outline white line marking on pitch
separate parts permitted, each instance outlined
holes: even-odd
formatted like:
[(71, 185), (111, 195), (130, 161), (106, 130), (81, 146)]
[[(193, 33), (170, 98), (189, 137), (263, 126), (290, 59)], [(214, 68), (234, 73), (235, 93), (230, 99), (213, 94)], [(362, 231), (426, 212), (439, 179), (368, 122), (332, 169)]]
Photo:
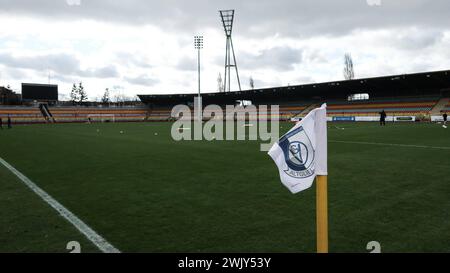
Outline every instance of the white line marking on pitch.
[(433, 149), (450, 150), (450, 147), (438, 147), (432, 146), (418, 145), (398, 144), (383, 143), (367, 142), (346, 141), (344, 141), (328, 140), (330, 141), (328, 142), (336, 143), (353, 144), (370, 145), (389, 146), (403, 147), (414, 148), (426, 148)]
[(2, 164), (9, 170), (14, 174), (27, 186), (60, 214), (64, 218), (69, 222), (83, 234), (96, 246), (104, 253), (120, 253), (120, 251), (107, 241), (100, 235), (91, 228), (61, 204), (40, 188), (28, 178), (17, 170), (12, 166), (0, 157), (0, 163)]

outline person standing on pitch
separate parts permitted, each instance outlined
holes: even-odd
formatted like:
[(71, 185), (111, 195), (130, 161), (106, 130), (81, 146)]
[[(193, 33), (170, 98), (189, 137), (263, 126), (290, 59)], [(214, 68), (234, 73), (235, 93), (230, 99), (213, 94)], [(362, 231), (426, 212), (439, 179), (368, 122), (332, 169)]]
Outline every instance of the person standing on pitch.
[(448, 125), (447, 124), (447, 117), (448, 119), (447, 113), (445, 113), (443, 114), (444, 126)]
[(386, 119), (387, 115), (384, 110), (381, 112), (380, 113), (380, 126), (386, 126)]
[(8, 129), (11, 129), (12, 128), (12, 124), (10, 116), (8, 115), (7, 123), (8, 127)]
[(3, 121), (1, 117), (0, 118), (0, 129), (3, 130)]

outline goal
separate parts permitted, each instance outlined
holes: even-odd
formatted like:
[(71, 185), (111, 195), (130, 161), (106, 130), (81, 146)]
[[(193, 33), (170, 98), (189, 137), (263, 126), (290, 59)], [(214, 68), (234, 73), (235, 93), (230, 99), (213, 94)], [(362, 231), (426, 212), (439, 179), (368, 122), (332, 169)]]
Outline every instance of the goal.
[(88, 123), (97, 122), (103, 122), (101, 123), (110, 122), (115, 122), (115, 115), (113, 114), (91, 114), (87, 116), (87, 121)]

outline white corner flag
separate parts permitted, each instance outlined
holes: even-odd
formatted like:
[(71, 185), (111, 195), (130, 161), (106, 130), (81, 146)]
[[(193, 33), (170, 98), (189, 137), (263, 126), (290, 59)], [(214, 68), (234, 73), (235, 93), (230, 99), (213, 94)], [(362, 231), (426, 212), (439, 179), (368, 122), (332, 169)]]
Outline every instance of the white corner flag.
[(268, 153), (277, 165), (282, 183), (294, 194), (301, 192), (311, 187), (316, 176), (328, 176), (327, 163), (327, 124), (326, 109), (327, 105), (324, 104), (319, 108), (312, 110), (304, 119), (299, 122), (275, 144)]

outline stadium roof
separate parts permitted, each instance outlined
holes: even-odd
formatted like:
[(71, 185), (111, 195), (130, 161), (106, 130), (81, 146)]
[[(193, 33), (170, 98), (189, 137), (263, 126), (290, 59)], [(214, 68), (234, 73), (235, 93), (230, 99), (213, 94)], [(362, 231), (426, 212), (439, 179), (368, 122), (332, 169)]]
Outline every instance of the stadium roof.
[[(202, 94), (203, 104), (217, 104), (219, 105), (232, 104), (239, 100), (249, 100), (256, 104), (271, 104), (279, 102), (332, 99), (345, 99), (350, 95), (360, 93), (369, 93), (371, 98), (376, 97), (439, 95), (443, 92), (450, 92), (450, 70), (439, 71), (368, 78), (299, 85), (293, 86), (277, 87), (225, 93), (206, 93)], [(145, 104), (159, 106), (193, 103), (194, 98), (198, 94), (169, 94), (167, 95), (139, 95), (139, 97)]]

